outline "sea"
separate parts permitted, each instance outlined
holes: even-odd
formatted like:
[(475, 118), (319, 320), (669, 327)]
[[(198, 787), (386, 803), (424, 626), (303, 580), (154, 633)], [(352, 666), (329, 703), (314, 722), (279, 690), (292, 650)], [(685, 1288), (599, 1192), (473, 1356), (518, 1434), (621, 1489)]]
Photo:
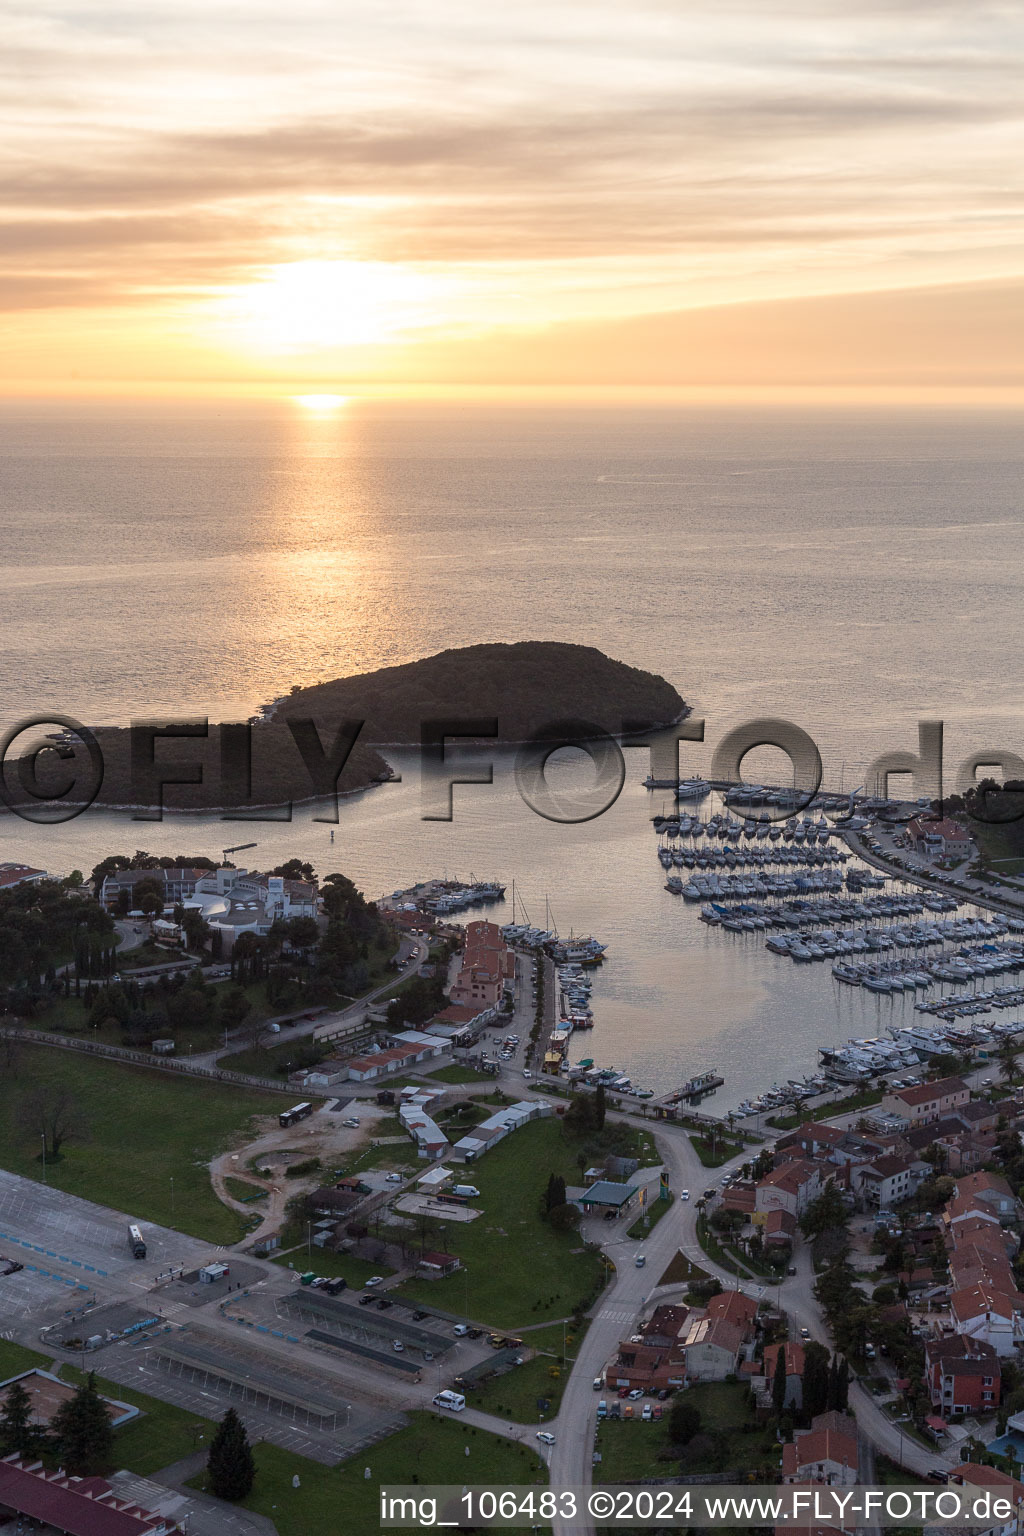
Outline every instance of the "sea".
[[(857, 789), (880, 752), (916, 749), (919, 720), (944, 721), (946, 783), (969, 753), (1024, 750), (1024, 707), (1018, 629), (1024, 576), (1023, 448), (1020, 412), (957, 408), (506, 406), (349, 401), (325, 414), (286, 401), (209, 404), (0, 404), (0, 608), (4, 646), (2, 728), (53, 712), (97, 725), (158, 718), (242, 719), (289, 688), (480, 642), (538, 639), (581, 642), (669, 679), (705, 725), (705, 741), (681, 747), (682, 773), (708, 773), (715, 745), (734, 727), (765, 717), (795, 722), (818, 744), (827, 788)], [(895, 1000), (838, 985), (826, 965), (797, 966), (764, 950), (764, 936), (724, 934), (666, 891), (650, 819), (669, 797), (643, 789), (647, 752), (626, 749), (624, 789), (609, 810), (588, 821), (555, 825), (522, 802), (509, 754), (494, 756), (494, 783), (455, 786), (451, 822), (429, 820), (414, 754), (391, 753), (402, 780), (341, 801), (337, 823), (329, 806), (296, 806), (291, 822), (244, 824), (170, 813), (162, 823), (133, 821), (129, 812), (92, 811), (57, 827), (0, 814), (0, 856), (66, 874), (115, 851), (218, 855), (227, 846), (255, 842), (236, 862), (263, 868), (293, 854), (350, 875), (371, 898), (434, 876), (501, 880), (508, 894), (488, 915), (510, 921), (513, 898), (535, 924), (597, 937), (609, 947), (594, 986), (595, 1027), (575, 1049), (659, 1092), (711, 1068), (727, 1080), (709, 1107), (724, 1108), (817, 1066), (817, 1046), (875, 1033), (913, 1014), (913, 994)], [(587, 787), (590, 764), (568, 752), (550, 770), (568, 799)], [(789, 783), (789, 762), (768, 747), (746, 761), (748, 778)]]

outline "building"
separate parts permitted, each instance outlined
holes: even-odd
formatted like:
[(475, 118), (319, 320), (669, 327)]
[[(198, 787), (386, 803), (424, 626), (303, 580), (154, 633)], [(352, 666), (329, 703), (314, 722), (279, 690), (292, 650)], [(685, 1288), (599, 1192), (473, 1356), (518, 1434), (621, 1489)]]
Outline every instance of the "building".
[(19, 886), (36, 883), (51, 878), (46, 871), (18, 863), (10, 862), (0, 863), (0, 891), (12, 889)]
[(549, 1117), (554, 1112), (551, 1104), (532, 1100), (518, 1102), (507, 1106), (481, 1122), (455, 1144), (452, 1149), (453, 1155), (461, 1162), (475, 1161), (507, 1136), (534, 1119)]
[(0, 1461), (0, 1510), (8, 1510), (19, 1519), (18, 1530), (24, 1529), (20, 1520), (32, 1520), (32, 1528), (62, 1533), (66, 1536), (172, 1536), (181, 1529), (178, 1525), (135, 1504), (118, 1498), (107, 1481), (99, 1477), (68, 1477), (59, 1472), (48, 1472), (40, 1462), (26, 1462), (14, 1454)]
[(783, 1446), (782, 1467), (782, 1483), (822, 1483), (833, 1486), (854, 1486), (859, 1480), (859, 1451), (855, 1420), (832, 1410), (813, 1419), (811, 1430), (798, 1431), (793, 1442)]
[(1015, 1289), (1009, 1290), (1000, 1288), (987, 1281), (981, 1281), (965, 1287), (954, 1289), (950, 1299), (950, 1314), (955, 1330), (962, 1335), (969, 1336), (990, 1344), (1001, 1357), (1013, 1356), (1017, 1344), (1024, 1342), (1024, 1297)]
[(931, 1166), (922, 1160), (889, 1154), (866, 1164), (857, 1166), (852, 1175), (853, 1184), (867, 1207), (887, 1210), (912, 1196), (919, 1186), (932, 1172)]
[(908, 823), (907, 832), (917, 853), (930, 861), (967, 858), (973, 850), (970, 834), (962, 825), (948, 818), (940, 819), (914, 818)]
[(177, 866), (122, 870), (105, 877), (99, 893), (101, 904), (113, 911), (125, 891), (134, 903), (134, 889), (142, 882), (157, 882), (165, 906), (181, 903), (188, 909), (198, 911), (220, 937), (224, 951), (228, 954), (241, 932), (267, 934), (275, 921), (299, 917), (316, 917), (320, 906), (317, 882), (298, 881), (244, 869)]
[(495, 1011), (504, 995), (515, 991), (515, 954), (509, 948), (497, 925), (481, 919), (468, 923), (465, 930), (465, 943), (458, 972), (449, 992), (451, 1004)]
[(779, 1356), (783, 1355), (786, 1383), (784, 1408), (795, 1408), (799, 1413), (803, 1405), (802, 1387), (805, 1364), (804, 1346), (795, 1340), (765, 1346), (763, 1360), (763, 1371), (766, 1392), (771, 1395), (773, 1391)]
[(745, 1350), (754, 1338), (757, 1303), (739, 1292), (729, 1291), (712, 1297), (702, 1315), (691, 1315), (682, 1341), (687, 1382), (720, 1381), (737, 1372)]
[(795, 1159), (783, 1163), (773, 1169), (757, 1183), (755, 1195), (755, 1223), (761, 1226), (768, 1212), (779, 1209), (789, 1212), (794, 1218), (798, 1218), (821, 1192), (823, 1186), (822, 1171), (819, 1166), (804, 1159)]
[(444, 1278), (453, 1274), (461, 1268), (461, 1260), (456, 1256), (438, 1251), (428, 1251), (423, 1253), (418, 1262), (418, 1268), (423, 1274), (425, 1278)]
[(936, 1081), (888, 1091), (883, 1097), (880, 1108), (882, 1115), (912, 1127), (937, 1121), (969, 1102), (971, 1092), (960, 1077), (948, 1077)]
[[(42, 1428), (47, 1427), (56, 1410), (73, 1397), (75, 1388), (52, 1373), (42, 1369), (31, 1369), (11, 1377), (0, 1383), (0, 1400), (5, 1399), (7, 1390), (17, 1381), (27, 1393), (31, 1403), (30, 1422)], [(118, 1428), (139, 1416), (139, 1410), (128, 1404), (108, 1397), (102, 1399), (112, 1426)]]
[[(992, 1497), (1007, 1500), (1014, 1511), (1008, 1518), (994, 1518), (988, 1526), (971, 1526), (971, 1536), (1018, 1536), (1021, 1524), (1021, 1505), (1024, 1500), (1024, 1484), (999, 1469), (982, 1463), (962, 1462), (950, 1475), (950, 1481), (971, 1488), (989, 1493)], [(938, 1536), (939, 1527), (925, 1525), (922, 1536)], [(947, 1525), (943, 1536), (951, 1536)]]
[(610, 1211), (617, 1216), (623, 1215), (633, 1209), (637, 1202), (640, 1186), (601, 1179), (585, 1191), (578, 1202), (586, 1215), (604, 1215)]
[(990, 1414), (998, 1405), (1000, 1396), (1001, 1370), (999, 1357), (994, 1347), (980, 1339), (955, 1335), (951, 1337), (927, 1341), (925, 1345), (925, 1376), (933, 1407), (944, 1418), (961, 1413)]

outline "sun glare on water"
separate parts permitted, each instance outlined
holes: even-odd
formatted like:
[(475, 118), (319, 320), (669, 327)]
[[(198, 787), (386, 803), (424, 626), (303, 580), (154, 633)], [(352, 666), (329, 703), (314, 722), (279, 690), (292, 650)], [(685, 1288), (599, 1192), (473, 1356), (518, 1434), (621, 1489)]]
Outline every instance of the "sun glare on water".
[(232, 290), (221, 306), (225, 318), (246, 344), (262, 349), (288, 351), (367, 345), (386, 342), (405, 329), (430, 322), (434, 283), (423, 275), (401, 266), (376, 262), (307, 260), (271, 267), (260, 281)]

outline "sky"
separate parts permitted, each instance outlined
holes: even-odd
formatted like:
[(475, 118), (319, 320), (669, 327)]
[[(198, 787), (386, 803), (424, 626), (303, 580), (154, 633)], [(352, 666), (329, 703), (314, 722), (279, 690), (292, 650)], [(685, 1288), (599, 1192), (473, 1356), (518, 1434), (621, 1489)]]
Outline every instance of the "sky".
[(7, 396), (134, 389), (201, 390), (662, 389), (1024, 396), (1024, 259), (1021, 236), (1024, 11), (1019, 5), (943, 0), (522, 0), (504, 8), (459, 0), (203, 0), (0, 2), (0, 80), (6, 128), (0, 144), (0, 391)]

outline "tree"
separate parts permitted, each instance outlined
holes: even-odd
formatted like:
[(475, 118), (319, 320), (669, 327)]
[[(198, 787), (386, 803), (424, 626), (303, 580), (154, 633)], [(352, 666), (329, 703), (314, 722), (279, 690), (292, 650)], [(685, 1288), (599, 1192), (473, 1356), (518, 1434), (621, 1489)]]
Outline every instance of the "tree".
[(241, 1025), (251, 1011), (251, 1004), (247, 995), (241, 987), (234, 987), (227, 990), (221, 998), (220, 1007), (220, 1021), (223, 1028), (229, 1031)]
[(829, 1382), (829, 1354), (826, 1348), (818, 1342), (812, 1341), (805, 1346), (802, 1394), (802, 1412), (809, 1420), (826, 1410), (828, 1404)]
[(669, 1439), (673, 1445), (686, 1446), (701, 1429), (701, 1417), (699, 1409), (686, 1401), (684, 1397), (678, 1397), (674, 1400), (669, 1416)]
[(841, 1194), (837, 1186), (830, 1181), (820, 1195), (808, 1205), (800, 1219), (800, 1225), (805, 1237), (812, 1239), (825, 1232), (844, 1225), (847, 1217)]
[(1002, 1077), (1009, 1083), (1016, 1075), (1021, 1048), (1009, 1037), (1000, 1044), (998, 1052)]
[(785, 1410), (787, 1383), (785, 1352), (785, 1346), (781, 1345), (778, 1350), (772, 1384), (772, 1403), (777, 1416), (781, 1416)]
[(606, 1115), (606, 1100), (605, 1087), (603, 1083), (599, 1083), (594, 1094), (594, 1118), (595, 1128), (598, 1132), (603, 1129)]
[(66, 1471), (73, 1475), (86, 1476), (101, 1472), (109, 1465), (113, 1452), (114, 1437), (108, 1410), (97, 1390), (94, 1373), (90, 1372), (87, 1380), (77, 1387), (73, 1396), (60, 1405), (50, 1420), (50, 1428), (56, 1439), (60, 1459)]
[(556, 1173), (550, 1173), (544, 1199), (545, 1214), (549, 1214), (552, 1209), (565, 1203), (566, 1199), (566, 1187), (564, 1178)]
[(42, 1139), (47, 1157), (56, 1160), (60, 1157), (63, 1145), (70, 1140), (88, 1140), (88, 1122), (75, 1096), (66, 1085), (57, 1082), (39, 1084), (28, 1093), (22, 1102), (18, 1117), (21, 1130), (37, 1143)]
[(217, 1497), (234, 1502), (242, 1499), (252, 1490), (255, 1474), (255, 1466), (245, 1427), (233, 1408), (228, 1408), (210, 1446), (207, 1465), (211, 1492)]
[(551, 1226), (557, 1231), (571, 1231), (579, 1226), (581, 1213), (579, 1209), (575, 1204), (564, 1201), (552, 1207), (548, 1214), (548, 1220)]
[(38, 1426), (32, 1423), (32, 1400), (20, 1380), (15, 1380), (4, 1395), (2, 1412), (0, 1416), (0, 1450), (5, 1456), (14, 1453), (23, 1456), (31, 1455), (38, 1450), (42, 1437), (42, 1432)]

